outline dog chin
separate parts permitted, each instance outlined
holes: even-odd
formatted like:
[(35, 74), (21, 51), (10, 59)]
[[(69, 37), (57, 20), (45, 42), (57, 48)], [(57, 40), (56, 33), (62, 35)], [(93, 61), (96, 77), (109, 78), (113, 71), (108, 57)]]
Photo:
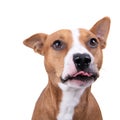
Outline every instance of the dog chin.
[(69, 87), (76, 88), (80, 89), (78, 88), (86, 88), (90, 86), (91, 86), (94, 81), (95, 80), (90, 79), (92, 80), (87, 81), (75, 80), (68, 80), (67, 82), (63, 83)]

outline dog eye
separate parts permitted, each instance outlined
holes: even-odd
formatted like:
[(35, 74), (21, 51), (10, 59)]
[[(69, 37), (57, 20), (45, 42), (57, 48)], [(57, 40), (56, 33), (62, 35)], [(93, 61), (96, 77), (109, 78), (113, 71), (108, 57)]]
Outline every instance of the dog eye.
[(52, 45), (53, 49), (58, 50), (63, 50), (65, 48), (65, 44), (60, 40), (55, 40), (57, 41), (54, 41)]
[(92, 38), (88, 41), (88, 45), (92, 48), (96, 48), (98, 46), (98, 42), (96, 38)]

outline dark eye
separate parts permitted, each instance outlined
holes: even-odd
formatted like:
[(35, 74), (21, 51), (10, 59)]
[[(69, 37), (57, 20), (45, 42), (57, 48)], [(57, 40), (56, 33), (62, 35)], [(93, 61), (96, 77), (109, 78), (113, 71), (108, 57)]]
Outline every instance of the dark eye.
[(92, 38), (88, 41), (88, 45), (92, 48), (96, 48), (98, 46), (98, 42), (96, 38)]
[(52, 45), (53, 49), (58, 50), (63, 50), (65, 48), (65, 44), (60, 40), (55, 40), (57, 41), (54, 41)]

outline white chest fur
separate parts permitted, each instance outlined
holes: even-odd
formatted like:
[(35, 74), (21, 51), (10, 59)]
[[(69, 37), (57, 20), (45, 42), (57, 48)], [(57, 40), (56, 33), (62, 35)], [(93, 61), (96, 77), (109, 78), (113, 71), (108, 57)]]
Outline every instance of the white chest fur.
[(77, 89), (70, 87), (68, 87), (68, 86), (61, 83), (59, 85), (63, 92), (62, 100), (60, 104), (60, 108), (59, 113), (57, 117), (57, 120), (72, 120), (73, 119), (74, 111), (75, 108), (78, 103), (79, 103), (81, 95), (83, 94), (84, 90), (85, 89), (78, 89), (77, 87)]

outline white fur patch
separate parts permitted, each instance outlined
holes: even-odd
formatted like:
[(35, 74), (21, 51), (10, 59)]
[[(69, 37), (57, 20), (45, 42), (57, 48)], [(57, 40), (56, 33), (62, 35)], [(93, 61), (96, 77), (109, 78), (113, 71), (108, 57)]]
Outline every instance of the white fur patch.
[(75, 106), (79, 103), (81, 95), (83, 94), (84, 90), (85, 89), (82, 89), (78, 88), (80, 89), (76, 88), (77, 89), (68, 86), (62, 83), (59, 83), (59, 87), (62, 89), (63, 93), (62, 101), (60, 105), (60, 109), (59, 113), (57, 117), (57, 120), (72, 120), (73, 119), (74, 111)]

